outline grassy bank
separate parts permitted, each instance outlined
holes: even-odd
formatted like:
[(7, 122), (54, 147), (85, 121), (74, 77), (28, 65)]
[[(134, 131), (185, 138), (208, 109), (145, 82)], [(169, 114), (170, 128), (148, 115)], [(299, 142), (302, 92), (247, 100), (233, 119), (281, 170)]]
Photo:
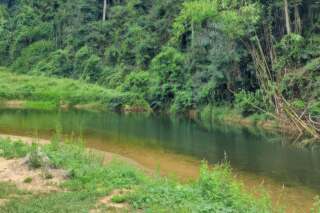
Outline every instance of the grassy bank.
[[(264, 113), (258, 114), (253, 114), (249, 116), (243, 116), (241, 112), (237, 109), (226, 106), (222, 107), (208, 105), (199, 110), (199, 120), (204, 127), (209, 128), (212, 122), (222, 122), (227, 124), (243, 126), (252, 127), (258, 127), (262, 129), (274, 131), (287, 131), (287, 133), (290, 133), (290, 130), (284, 127), (279, 128), (280, 126), (279, 122), (270, 116)], [(295, 129), (291, 129), (291, 131), (295, 131)]]
[(220, 122), (234, 126), (253, 128), (257, 129), (266, 130), (266, 132), (280, 133), (284, 133), (288, 138), (291, 138), (293, 143), (298, 147), (312, 147), (319, 144), (320, 140), (305, 133), (303, 134), (300, 133), (297, 128), (290, 123), (286, 122), (281, 122), (274, 117), (274, 115), (269, 115), (266, 113), (254, 113), (247, 116), (243, 116), (243, 113), (235, 108), (224, 106), (223, 107), (207, 105), (198, 111), (198, 115), (196, 120), (198, 124), (202, 126), (207, 129), (210, 129), (213, 123)]
[(77, 80), (52, 78), (39, 76), (22, 75), (14, 74), (8, 71), (4, 68), (0, 68), (0, 104), (9, 106), (10, 107), (40, 109), (50, 109), (74, 107), (77, 108), (85, 108), (108, 109), (121, 108), (130, 110), (130, 108), (148, 109), (147, 103), (141, 98), (135, 94), (119, 92), (115, 90), (106, 89), (94, 84), (90, 84)]
[[(148, 176), (138, 169), (125, 163), (115, 160), (103, 165), (102, 157), (95, 153), (90, 153), (82, 147), (73, 144), (63, 145), (56, 141), (41, 148), (7, 140), (1, 140), (0, 145), (0, 157), (8, 159), (30, 156), (31, 165), (36, 164), (42, 166), (41, 156), (46, 156), (49, 165), (53, 168), (61, 168), (68, 172), (68, 178), (58, 186), (61, 190), (48, 193), (40, 193), (25, 191), (5, 182), (1, 182), (0, 198), (7, 201), (0, 206), (1, 212), (70, 212), (108, 211), (127, 212), (274, 212), (268, 199), (264, 198), (257, 199), (243, 191), (243, 187), (231, 177), (230, 169), (226, 166), (221, 166), (210, 172), (204, 164), (201, 170), (201, 175), (198, 180), (187, 184), (181, 184), (173, 179), (154, 176)], [(114, 193), (120, 191), (124, 193)], [(104, 200), (109, 202), (100, 202)]]

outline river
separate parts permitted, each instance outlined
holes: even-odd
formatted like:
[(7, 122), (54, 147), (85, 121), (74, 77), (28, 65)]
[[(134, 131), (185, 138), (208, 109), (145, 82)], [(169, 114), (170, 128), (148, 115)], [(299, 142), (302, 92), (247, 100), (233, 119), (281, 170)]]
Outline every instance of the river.
[(148, 116), (140, 114), (133, 114), (125, 115), (109, 112), (61, 111), (44, 111), (0, 109), (0, 133), (49, 138), (57, 132), (61, 132), (65, 137), (83, 138), (88, 147), (119, 154), (132, 159), (145, 167), (153, 170), (158, 169), (162, 174), (175, 176), (183, 181), (198, 177), (199, 166), (204, 159), (211, 165), (227, 160), (231, 166), (235, 177), (244, 183), (246, 189), (254, 193), (260, 190), (261, 186), (270, 194), (275, 205), (284, 205), (288, 208), (287, 212), (307, 212), (312, 205), (313, 199), (320, 191), (320, 151), (315, 150), (301, 149), (289, 145), (285, 137), (255, 129), (235, 127), (218, 123), (211, 126), (210, 130), (202, 128), (192, 120), (165, 116)]

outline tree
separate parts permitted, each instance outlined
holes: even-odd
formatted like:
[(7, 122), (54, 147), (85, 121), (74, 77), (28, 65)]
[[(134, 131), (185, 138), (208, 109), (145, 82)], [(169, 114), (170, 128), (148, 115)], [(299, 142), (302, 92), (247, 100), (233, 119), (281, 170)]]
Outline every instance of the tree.
[(103, 16), (102, 20), (105, 21), (106, 20), (106, 16), (107, 4), (107, 0), (104, 0), (103, 5)]

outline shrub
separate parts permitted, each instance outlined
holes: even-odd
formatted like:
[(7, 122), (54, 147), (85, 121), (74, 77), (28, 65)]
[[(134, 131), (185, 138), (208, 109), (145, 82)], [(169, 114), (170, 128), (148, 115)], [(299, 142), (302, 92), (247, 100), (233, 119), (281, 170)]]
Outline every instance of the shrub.
[(28, 159), (28, 163), (30, 168), (35, 168), (33, 169), (41, 168), (43, 165), (43, 160), (39, 152), (39, 148), (36, 144), (32, 144), (30, 153)]
[(176, 113), (181, 112), (192, 107), (193, 102), (192, 101), (192, 93), (188, 91), (180, 91), (176, 93), (175, 98), (170, 110), (172, 113)]
[(123, 92), (129, 92), (127, 91), (133, 92), (139, 94), (146, 95), (150, 86), (150, 76), (148, 72), (144, 71), (135, 71), (137, 72), (132, 72), (128, 75), (127, 75), (125, 80), (121, 87)]
[(39, 73), (52, 76), (52, 75), (57, 76), (61, 76), (66, 77), (70, 76), (73, 70), (72, 62), (71, 62), (68, 50), (61, 50), (61, 49), (53, 52), (46, 58), (42, 60), (33, 68), (33, 72)]
[(23, 182), (26, 183), (30, 183), (34, 180), (30, 177), (26, 177), (28, 178), (25, 178)]
[(9, 140), (1, 140), (0, 145), (0, 157), (8, 158), (9, 159), (14, 158), (18, 158), (26, 156), (26, 155), (29, 151), (29, 150), (28, 146), (27, 146), (21, 142), (17, 141), (18, 142), (12, 142)]
[(184, 72), (184, 67), (185, 55), (180, 52), (174, 48), (170, 47), (166, 47), (152, 60), (151, 64), (150, 71), (158, 76), (156, 79), (158, 80), (157, 84), (160, 101), (165, 103), (170, 101), (175, 98), (175, 93), (179, 90), (185, 86), (186, 80), (186, 76)]
[(174, 48), (170, 47), (165, 47), (152, 61), (151, 67), (151, 71), (152, 71), (156, 73), (160, 76), (160, 80), (163, 84), (164, 82), (168, 83), (172, 82), (173, 83), (185, 83), (183, 75), (184, 73), (184, 69), (183, 69), (185, 57), (183, 54)]
[(309, 106), (308, 109), (312, 116), (320, 116), (320, 101), (316, 101), (312, 102)]
[(304, 101), (300, 99), (296, 100), (295, 99), (292, 103), (292, 105), (295, 109), (302, 110), (306, 107), (306, 105)]
[(243, 90), (235, 94), (235, 108), (241, 112), (243, 114), (241, 115), (247, 116), (251, 114), (258, 113), (262, 112), (261, 111), (260, 109), (265, 109), (266, 107), (264, 104), (263, 96), (262, 95), (260, 91), (258, 89), (255, 93), (249, 92), (247, 92)]
[(320, 57), (319, 57), (317, 58), (316, 58), (307, 63), (304, 68), (305, 70), (313, 72), (314, 71), (320, 71)]
[(126, 201), (127, 197), (126, 195), (116, 195), (112, 197), (111, 200), (112, 202), (117, 203), (124, 203)]
[(293, 33), (290, 33), (282, 38), (281, 40), (276, 46), (277, 51), (279, 55), (278, 61), (274, 68), (277, 70), (281, 70), (286, 67), (291, 66), (297, 66), (301, 64), (302, 60), (301, 56), (303, 55), (302, 52), (304, 48), (305, 42), (304, 38), (301, 35)]
[(35, 42), (30, 45), (24, 49), (22, 50), (21, 54), (15, 61), (12, 66), (12, 69), (22, 73), (26, 73), (32, 71), (34, 67), (37, 63), (46, 58), (47, 58), (50, 53), (54, 50), (54, 46), (53, 42), (45, 40), (41, 40), (36, 42)]

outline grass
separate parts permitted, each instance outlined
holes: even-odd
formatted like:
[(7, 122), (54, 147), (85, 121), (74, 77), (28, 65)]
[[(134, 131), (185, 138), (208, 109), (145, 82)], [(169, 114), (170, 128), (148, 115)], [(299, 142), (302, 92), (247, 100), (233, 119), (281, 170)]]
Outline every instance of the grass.
[[(17, 189), (17, 187), (11, 183), (7, 182), (0, 182), (0, 199), (10, 198), (11, 196), (16, 195), (20, 195), (27, 194), (27, 193)], [(1, 206), (0, 209), (1, 211)]]
[[(62, 168), (69, 171), (69, 178), (60, 186), (64, 191), (47, 194), (34, 194), (26, 199), (13, 198), (4, 206), (0, 208), (1, 212), (30, 213), (45, 212), (89, 212), (90, 209), (98, 208), (96, 204), (101, 198), (109, 195), (113, 190), (120, 189), (127, 189), (129, 194), (121, 195), (114, 195), (111, 200), (113, 203), (121, 203), (126, 202), (130, 207), (129, 212), (218, 212), (274, 212), (269, 199), (265, 197), (257, 199), (246, 193), (243, 189), (242, 185), (234, 181), (231, 175), (230, 168), (225, 165), (218, 166), (214, 171), (210, 171), (204, 163), (201, 169), (201, 177), (196, 181), (185, 184), (182, 184), (175, 180), (157, 176), (148, 176), (138, 169), (126, 163), (115, 160), (105, 166), (102, 162), (102, 157), (96, 153), (86, 151), (83, 146), (72, 144), (61, 144), (56, 141), (48, 145), (41, 147), (41, 151), (47, 155), (50, 160), (51, 165), (57, 168)], [(0, 156), (8, 158), (17, 157), (22, 157), (31, 151), (33, 147), (17, 142), (13, 142), (6, 140), (2, 140), (0, 148), (1, 152)]]
[(24, 106), (25, 108), (40, 109), (55, 109), (63, 105), (73, 106), (78, 105), (89, 105), (104, 108), (112, 108), (123, 107), (137, 104), (141, 107), (145, 107), (147, 106), (146, 102), (136, 95), (131, 93), (125, 93), (114, 90), (107, 89), (95, 84), (91, 84), (76, 80), (39, 76), (35, 76), (15, 74), (5, 68), (0, 68), (0, 100), (6, 101), (9, 100), (16, 100), (25, 101)]
[(233, 117), (238, 119), (242, 117), (241, 115), (242, 114), (236, 111), (236, 110), (226, 106), (223, 106), (219, 107), (215, 106), (207, 105), (200, 111), (200, 115), (201, 119), (211, 121), (216, 120), (220, 121), (224, 121), (229, 118)]
[(260, 127), (267, 130), (273, 130), (279, 128), (278, 123), (268, 115), (263, 113), (259, 114), (255, 113), (248, 116), (243, 116), (241, 112), (235, 108), (230, 107), (226, 106), (214, 106), (208, 105), (200, 110), (200, 124), (209, 130), (213, 122), (221, 122), (227, 124), (242, 126), (253, 127)]
[(26, 183), (30, 183), (34, 180), (30, 177), (26, 177), (28, 178), (25, 178), (23, 182)]
[(45, 195), (34, 195), (28, 199), (22, 200), (12, 200), (6, 205), (2, 208), (1, 212), (14, 213), (58, 213), (56, 212), (63, 213), (73, 213), (71, 212), (78, 213), (76, 212), (82, 213), (86, 213), (90, 211), (90, 209), (94, 208), (95, 203), (97, 198), (95, 193), (89, 192), (80, 192), (76, 191), (74, 192), (61, 192), (53, 193)]
[(116, 195), (112, 197), (111, 200), (112, 202), (117, 203), (123, 203), (127, 200), (127, 196), (123, 195)]
[(23, 107), (27, 109), (44, 110), (54, 110), (58, 108), (59, 107), (57, 103), (56, 102), (48, 101), (27, 101), (25, 102)]
[(0, 143), (0, 157), (3, 157), (7, 159), (18, 158), (20, 158), (26, 156), (29, 151), (30, 153), (31, 148), (28, 146), (27, 146), (21, 142), (18, 141), (12, 142), (10, 140), (6, 140), (2, 139)]

